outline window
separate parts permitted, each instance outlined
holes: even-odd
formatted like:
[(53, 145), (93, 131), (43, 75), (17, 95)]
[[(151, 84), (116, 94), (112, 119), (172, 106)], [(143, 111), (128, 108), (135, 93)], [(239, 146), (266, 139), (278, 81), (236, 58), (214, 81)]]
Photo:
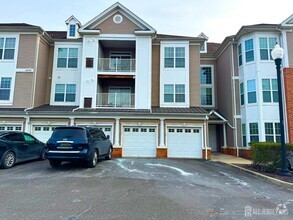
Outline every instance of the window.
[(93, 68), (93, 64), (94, 58), (86, 58), (86, 68)]
[(248, 80), (247, 83), (247, 93), (248, 103), (256, 103), (257, 99), (256, 98), (256, 87), (255, 80)]
[[(185, 101), (185, 85), (183, 84), (165, 84), (164, 87), (164, 102), (169, 103), (184, 103)], [(174, 93), (175, 90), (175, 95)], [(175, 101), (174, 99), (175, 97)]]
[(141, 128), (141, 132), (147, 132), (147, 129), (145, 128)]
[(75, 37), (76, 27), (76, 25), (70, 25), (69, 36), (71, 37)]
[(165, 47), (164, 50), (164, 67), (167, 68), (185, 68), (185, 47)]
[(153, 132), (151, 133), (155, 132), (155, 129), (149, 129), (149, 132)]
[(0, 61), (1, 59), (8, 60), (12, 60), (14, 59), (15, 47), (16, 42), (16, 38), (0, 38)]
[(254, 61), (254, 52), (253, 39), (248, 39), (250, 40), (246, 40), (245, 43), (245, 56), (246, 62), (249, 62)]
[(240, 83), (240, 104), (243, 105), (244, 105), (245, 101), (244, 92), (244, 84), (242, 83)]
[(201, 105), (207, 106), (211, 105), (209, 106), (213, 105), (213, 68), (210, 66), (202, 66), (200, 69), (201, 88)]
[(207, 51), (207, 41), (206, 41), (201, 45), (200, 49), (200, 53), (206, 53)]
[(58, 48), (58, 54), (57, 67), (60, 68), (77, 68), (78, 58), (78, 48)]
[(251, 123), (249, 124), (250, 136), (250, 142), (258, 142), (259, 140), (259, 134), (258, 127), (258, 123)]
[(271, 56), (271, 52), (274, 47), (275, 46), (277, 42), (276, 38), (259, 38), (260, 50), (260, 59), (263, 60), (273, 60), (273, 58)]
[(245, 147), (247, 146), (246, 131), (246, 124), (242, 124), (242, 128), (241, 126), (242, 130), (242, 146)]
[(130, 128), (124, 128), (124, 132), (130, 132)]
[(2, 77), (0, 83), (0, 101), (9, 101), (10, 99), (11, 82), (11, 77)]
[(55, 102), (75, 102), (76, 89), (76, 85), (74, 84), (56, 84), (55, 87)]
[(32, 142), (30, 143), (36, 142), (36, 139), (32, 137), (32, 136), (27, 134), (23, 134), (24, 138), (26, 142)]
[(263, 97), (263, 102), (267, 103), (276, 102), (274, 103), (278, 102), (278, 92), (277, 79), (262, 79), (262, 83)]
[(242, 66), (242, 61), (243, 63), (242, 58), (242, 46), (240, 43), (238, 46), (238, 62), (239, 66)]
[(264, 123), (265, 125), (265, 136), (266, 142), (280, 142), (280, 123)]

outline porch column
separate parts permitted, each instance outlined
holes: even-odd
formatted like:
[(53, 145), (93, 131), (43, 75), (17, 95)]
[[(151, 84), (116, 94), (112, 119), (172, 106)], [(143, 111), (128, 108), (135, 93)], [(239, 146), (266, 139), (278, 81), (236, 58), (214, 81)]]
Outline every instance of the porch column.
[(74, 120), (75, 118), (74, 117), (70, 117), (70, 126), (74, 126)]
[(116, 118), (115, 121), (116, 119), (115, 126), (115, 139), (114, 148), (119, 148), (120, 146), (119, 133), (120, 135), (120, 118)]
[(25, 118), (25, 127), (24, 131), (28, 133), (32, 132), (31, 131), (30, 126), (30, 118), (31, 117), (27, 116)]
[(228, 146), (227, 145), (227, 141), (226, 132), (226, 124), (223, 124), (223, 135), (224, 147)]
[(160, 119), (160, 143), (159, 147), (161, 148), (165, 148), (166, 147), (165, 144), (165, 137), (164, 139), (165, 136), (164, 134), (165, 132), (164, 120), (166, 119)]

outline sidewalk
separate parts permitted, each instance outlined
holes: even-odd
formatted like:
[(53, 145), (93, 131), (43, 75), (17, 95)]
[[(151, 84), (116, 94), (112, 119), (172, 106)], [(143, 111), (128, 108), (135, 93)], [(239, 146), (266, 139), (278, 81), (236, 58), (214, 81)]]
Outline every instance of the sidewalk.
[[(281, 176), (271, 176), (265, 173), (262, 173), (258, 172), (245, 168), (244, 169), (245, 165), (249, 165), (252, 164), (252, 161), (248, 159), (240, 158), (242, 157), (237, 157), (230, 155), (223, 154), (219, 153), (212, 153), (211, 157), (211, 161), (223, 163), (229, 165), (242, 171), (248, 172), (249, 173), (259, 178), (265, 179), (267, 181), (271, 182), (280, 186), (293, 189), (293, 183), (285, 181), (283, 181)], [(242, 166), (240, 165), (244, 165), (244, 167)], [(292, 178), (293, 178), (293, 177), (289, 177)]]
[(242, 158), (241, 157), (237, 157), (230, 155), (218, 153), (212, 153), (211, 156), (211, 160), (213, 161), (220, 162), (228, 164), (247, 164), (249, 165), (253, 162), (251, 160)]

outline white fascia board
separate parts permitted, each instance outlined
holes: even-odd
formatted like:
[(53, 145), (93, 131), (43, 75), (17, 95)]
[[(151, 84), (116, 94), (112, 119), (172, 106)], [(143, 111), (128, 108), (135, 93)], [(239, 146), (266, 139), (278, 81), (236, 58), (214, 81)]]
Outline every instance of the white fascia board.
[(78, 32), (82, 34), (98, 34), (99, 35), (100, 34), (100, 30), (85, 30), (80, 28)]
[(82, 42), (69, 42), (63, 41), (61, 42), (55, 42), (55, 46), (60, 46), (67, 45), (65, 46), (71, 45), (80, 46), (84, 43)]
[(142, 30), (138, 30), (138, 31), (133, 32), (138, 35), (151, 34), (155, 34), (156, 32), (152, 30), (148, 30), (146, 31)]
[(293, 14), (291, 15), (280, 24), (281, 27), (292, 27), (293, 25), (293, 23), (291, 24), (286, 24), (290, 21), (293, 22), (293, 18)]

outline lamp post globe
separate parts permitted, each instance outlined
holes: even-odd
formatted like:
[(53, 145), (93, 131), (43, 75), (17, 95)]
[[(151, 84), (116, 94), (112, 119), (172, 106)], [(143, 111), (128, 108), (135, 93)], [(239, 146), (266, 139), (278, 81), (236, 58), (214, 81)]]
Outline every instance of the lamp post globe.
[(277, 73), (278, 90), (279, 108), (280, 126), (280, 130), (281, 138), (280, 136), (281, 144), (281, 175), (284, 176), (290, 176), (290, 175), (287, 164), (286, 153), (285, 139), (284, 126), (283, 106), (282, 94), (281, 75), (281, 67), (282, 59), (284, 54), (284, 50), (277, 43), (271, 53), (271, 55), (275, 62)]

